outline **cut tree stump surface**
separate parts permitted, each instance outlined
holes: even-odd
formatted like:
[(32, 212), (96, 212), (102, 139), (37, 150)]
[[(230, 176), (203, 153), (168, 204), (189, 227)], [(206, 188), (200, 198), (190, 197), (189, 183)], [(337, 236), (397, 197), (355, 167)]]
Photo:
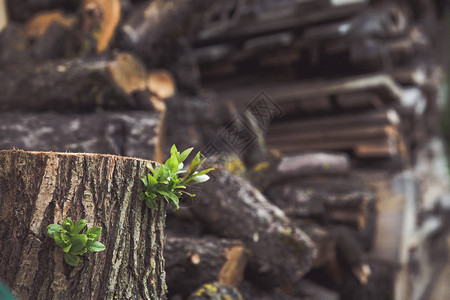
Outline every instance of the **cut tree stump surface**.
[[(165, 204), (160, 202), (158, 209), (153, 211), (147, 208), (138, 198), (140, 191), (140, 177), (147, 173), (146, 165), (149, 161), (110, 155), (39, 152), (30, 152), (14, 150), (0, 151), (0, 234), (2, 242), (0, 246), (0, 276), (21, 299), (130, 299), (135, 296), (139, 299), (164, 299), (165, 289), (165, 278), (163, 252), (164, 238)], [(61, 223), (66, 216), (75, 221), (83, 218), (87, 220), (88, 227), (100, 226), (104, 229), (99, 240), (107, 247), (105, 251), (97, 253), (88, 253), (82, 256), (83, 262), (76, 267), (68, 266), (63, 260), (63, 252), (47, 234), (47, 226), (54, 223)]]

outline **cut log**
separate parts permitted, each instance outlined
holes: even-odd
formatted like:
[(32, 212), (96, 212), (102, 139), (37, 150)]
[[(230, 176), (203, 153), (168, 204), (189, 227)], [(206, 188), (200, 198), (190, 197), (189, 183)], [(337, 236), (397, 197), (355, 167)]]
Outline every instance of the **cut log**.
[(246, 181), (222, 169), (220, 173), (213, 174), (217, 180), (209, 182), (202, 186), (199, 202), (190, 208), (194, 214), (206, 224), (210, 230), (223, 237), (240, 239), (252, 252), (252, 258), (249, 265), (254, 273), (254, 277), (264, 282), (265, 287), (280, 285), (289, 285), (306, 273), (312, 266), (316, 252), (310, 238), (301, 230), (294, 225), (279, 208), (269, 203), (263, 195)]
[[(70, 111), (91, 111), (97, 109), (153, 109), (148, 96), (146, 98), (147, 78), (147, 70), (138, 59), (130, 54), (123, 53), (114, 55), (114, 57), (103, 56), (84, 59), (75, 59), (52, 62), (47, 64), (32, 65), (27, 67), (19, 66), (0, 71), (0, 86), (3, 92), (0, 101), (0, 110), (42, 111), (47, 110)], [(142, 92), (142, 98), (135, 95), (138, 91)]]
[(66, 114), (42, 113), (38, 114), (0, 113), (2, 120), (0, 127), (0, 149), (7, 149), (16, 148), (28, 150), (53, 151), (63, 151), (113, 154), (150, 159), (161, 162), (164, 145), (164, 116), (160, 113), (129, 112), (125, 113), (112, 113), (105, 112), (89, 114)]
[(84, 35), (82, 43), (83, 46), (82, 51), (84, 53), (95, 52), (99, 53), (105, 51), (108, 47), (113, 37), (121, 15), (121, 0), (83, 0), (81, 7), (81, 24), (83, 35)]
[(276, 184), (269, 187), (265, 192), (269, 199), (289, 216), (293, 218), (312, 218), (324, 222), (331, 222), (331, 224), (343, 224), (357, 230), (358, 239), (364, 249), (369, 250), (373, 244), (376, 227), (376, 220), (377, 216), (375, 207), (377, 202), (375, 193), (367, 187), (356, 177), (339, 178), (327, 177), (323, 177), (322, 182), (312, 182), (305, 179), (298, 179), (282, 184)]
[(287, 157), (283, 157), (277, 167), (277, 176), (281, 177), (280, 181), (290, 178), (293, 178), (301, 176), (334, 175), (344, 175), (349, 173), (350, 169), (350, 162), (347, 156), (342, 154), (312, 153), (308, 154)]
[(180, 295), (185, 299), (197, 288), (203, 284), (216, 281), (236, 287), (242, 281), (248, 257), (248, 253), (243, 246), (241, 242), (237, 241), (220, 239), (208, 237), (196, 238), (191, 238), (187, 237), (183, 238), (168, 237), (166, 240), (166, 246), (164, 254), (166, 262), (166, 272), (169, 295)]
[(403, 136), (403, 128), (399, 127), (400, 116), (393, 110), (380, 110), (378, 111), (370, 111), (362, 113), (356, 116), (351, 116), (347, 114), (324, 117), (318, 117), (313, 119), (301, 120), (280, 121), (270, 126), (267, 136), (267, 142), (270, 148), (278, 150), (285, 153), (291, 153), (307, 151), (346, 151), (359, 158), (393, 158), (400, 157), (406, 160), (408, 153)]
[(278, 78), (274, 79), (261, 79), (255, 82), (254, 80), (244, 84), (240, 83), (241, 78), (232, 79), (216, 83), (212, 83), (208, 86), (217, 90), (220, 99), (224, 101), (231, 100), (237, 104), (246, 105), (264, 88), (265, 92), (281, 106), (286, 112), (290, 109), (284, 109), (284, 105), (290, 105), (307, 101), (314, 101), (319, 97), (326, 97), (335, 96), (343, 94), (359, 93), (364, 92), (376, 95), (383, 100), (383, 104), (391, 104), (408, 105), (404, 98), (408, 94), (408, 90), (405, 90), (394, 81), (391, 76), (383, 73), (377, 73), (360, 76), (356, 76), (335, 80), (330, 80), (325, 82), (317, 80), (312, 80), (309, 82), (301, 81), (290, 77), (283, 79)]
[(381, 110), (369, 111), (362, 114), (336, 114), (332, 116), (310, 119), (283, 121), (276, 122), (270, 125), (269, 129), (271, 134), (281, 133), (288, 131), (308, 132), (312, 130), (327, 130), (331, 128), (352, 128), (359, 127), (363, 125), (367, 125), (374, 126), (399, 125), (400, 121), (400, 115), (393, 109), (379, 109)]
[(178, 54), (179, 44), (179, 37), (183, 36), (186, 37), (191, 34), (193, 30), (196, 26), (191, 17), (194, 13), (199, 17), (205, 9), (211, 5), (211, 3), (197, 0), (171, 0), (169, 1), (157, 0), (149, 3), (137, 6), (121, 27), (121, 47), (130, 51), (137, 53), (145, 62), (149, 66), (160, 66), (175, 60)]
[[(328, 1), (317, 1), (300, 2), (294, 1), (271, 1), (259, 2), (257, 1), (246, 3), (241, 10), (238, 6), (232, 11), (241, 11), (241, 14), (236, 21), (233, 12), (229, 12), (226, 17), (230, 18), (227, 23), (223, 24), (218, 28), (214, 23), (218, 23), (216, 19), (221, 12), (212, 15), (211, 21), (205, 25), (205, 29), (198, 34), (197, 44), (202, 45), (208, 45), (214, 43), (221, 43), (228, 41), (240, 40), (254, 36), (260, 36), (268, 32), (279, 32), (285, 30), (303, 29), (314, 24), (320, 24), (328, 19), (344, 19), (355, 14), (367, 5), (365, 1), (359, 0), (346, 3), (336, 4), (332, 4)], [(230, 11), (225, 8), (225, 12)]]
[[(163, 298), (165, 293), (164, 262), (162, 250), (164, 245), (165, 202), (161, 200), (157, 210), (149, 210), (138, 197), (141, 187), (139, 178), (147, 172), (146, 165), (149, 161), (107, 155), (12, 151), (0, 151), (0, 185), (2, 201), (0, 201), (0, 233), (3, 241), (0, 245), (0, 276), (21, 299), (59, 299), (69, 298), (84, 299), (123, 299), (135, 296), (141, 299)], [(106, 247), (106, 251), (82, 256), (83, 262), (76, 267), (71, 267), (63, 262), (63, 252), (46, 233), (48, 224), (61, 223), (65, 217), (70, 217), (74, 220), (85, 218), (90, 226), (101, 226), (103, 230), (100, 240)]]

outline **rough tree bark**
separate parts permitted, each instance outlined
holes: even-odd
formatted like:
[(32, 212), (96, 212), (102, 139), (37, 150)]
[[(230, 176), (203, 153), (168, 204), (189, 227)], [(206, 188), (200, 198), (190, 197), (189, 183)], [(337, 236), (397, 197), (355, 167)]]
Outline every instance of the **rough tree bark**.
[(151, 103), (151, 91), (148, 91), (147, 86), (149, 77), (146, 69), (137, 57), (126, 53), (105, 55), (83, 59), (68, 59), (55, 62), (42, 63), (33, 65), (11, 67), (0, 72), (0, 87), (2, 91), (2, 97), (0, 103), (0, 110), (41, 111), (53, 110), (58, 111), (89, 111), (101, 109), (116, 110), (134, 109), (145, 110), (151, 110), (155, 108)]
[(26, 150), (53, 151), (62, 152), (67, 151), (76, 152), (112, 154), (155, 160), (159, 162), (163, 161), (164, 139), (165, 134), (164, 123), (164, 114), (155, 112), (146, 112), (132, 111), (130, 112), (104, 112), (88, 114), (26, 113), (0, 113), (1, 122), (0, 127), (0, 149), (7, 149), (16, 148)]
[[(0, 246), (0, 278), (6, 282), (21, 299), (133, 299), (163, 299), (165, 291), (164, 261), (162, 252), (164, 241), (165, 203), (161, 202), (157, 210), (151, 212), (137, 197), (140, 190), (139, 179), (145, 172), (148, 161), (108, 155), (10, 151), (0, 151), (0, 235), (2, 242)], [(61, 223), (65, 217), (70, 217), (74, 220), (86, 219), (89, 226), (101, 226), (103, 230), (100, 240), (106, 247), (105, 252), (83, 254), (83, 262), (76, 267), (72, 267), (64, 263), (62, 251), (46, 233), (46, 226), (53, 223)]]
[(204, 184), (199, 192), (199, 202), (191, 208), (195, 216), (208, 225), (208, 229), (222, 237), (242, 240), (245, 246), (251, 250), (252, 254), (249, 264), (250, 272), (254, 272), (253, 277), (267, 287), (282, 286), (288, 286), (299, 279), (312, 267), (316, 255), (316, 251), (310, 238), (299, 228), (294, 225), (281, 209), (271, 203), (256, 189), (246, 181), (222, 169), (216, 181), (212, 180)]

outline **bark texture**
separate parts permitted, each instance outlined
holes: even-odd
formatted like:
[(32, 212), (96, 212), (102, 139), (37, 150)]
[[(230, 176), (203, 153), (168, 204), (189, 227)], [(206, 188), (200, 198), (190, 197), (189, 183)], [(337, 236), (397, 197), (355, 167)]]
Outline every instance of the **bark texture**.
[[(0, 72), (0, 87), (2, 91), (2, 96), (0, 100), (0, 109), (4, 111), (14, 110), (23, 111), (49, 111), (47, 110), (70, 112), (79, 111), (83, 112), (102, 109), (115, 110), (135, 109), (152, 111), (153, 107), (150, 101), (150, 93), (146, 90), (147, 78), (147, 71), (138, 58), (126, 53), (112, 55), (105, 55), (83, 59), (79, 58), (29, 65), (10, 67)], [(147, 92), (147, 97), (140, 95)]]
[(162, 151), (164, 135), (163, 114), (154, 112), (135, 112), (107, 112), (88, 114), (24, 113), (0, 113), (1, 122), (0, 127), (0, 149), (7, 149), (16, 148), (35, 151), (64, 151), (111, 154), (143, 158), (158, 161), (162, 161)]
[(211, 180), (203, 185), (197, 205), (191, 207), (193, 214), (208, 225), (209, 230), (223, 237), (240, 239), (252, 252), (252, 257), (249, 264), (250, 271), (255, 272), (254, 277), (264, 283), (266, 287), (280, 285), (288, 285), (296, 281), (312, 267), (316, 253), (315, 249), (311, 240), (302, 230), (294, 225), (281, 209), (271, 203), (256, 189), (246, 181), (223, 169), (216, 180)]
[[(29, 152), (12, 150), (0, 152), (0, 235), (2, 242), (0, 246), (0, 276), (12, 289), (20, 299), (163, 299), (165, 291), (164, 259), (162, 251), (164, 243), (165, 204), (161, 201), (158, 210), (150, 211), (137, 197), (140, 190), (139, 177), (145, 173), (147, 161), (106, 155)], [(64, 263), (62, 251), (46, 233), (46, 226), (53, 223), (61, 223), (65, 217), (70, 217), (74, 220), (85, 218), (88, 222), (88, 226), (101, 226), (103, 230), (100, 240), (106, 247), (105, 251), (97, 253), (89, 253), (82, 256), (83, 262), (76, 267), (72, 267)]]

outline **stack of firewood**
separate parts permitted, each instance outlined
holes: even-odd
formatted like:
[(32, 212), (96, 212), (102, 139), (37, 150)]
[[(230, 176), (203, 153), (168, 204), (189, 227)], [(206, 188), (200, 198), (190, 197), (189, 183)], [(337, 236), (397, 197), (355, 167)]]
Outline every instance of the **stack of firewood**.
[[(235, 197), (230, 187), (232, 174), (222, 170), (213, 186), (202, 190), (201, 199), (190, 208), (169, 216), (168, 242), (179, 233), (205, 237), (211, 234), (243, 242), (251, 252), (242, 283), (238, 287), (246, 298), (261, 299), (429, 299), (434, 284), (447, 260), (445, 239), (448, 229), (446, 222), (449, 187), (445, 156), (436, 125), (441, 89), (443, 45), (438, 36), (443, 32), (443, 1), (237, 1), (211, 8), (205, 15), (208, 26), (199, 32), (194, 40), (192, 52), (198, 62), (202, 84), (215, 91), (220, 102), (231, 107), (235, 117), (217, 134), (216, 153), (235, 151), (247, 169), (236, 171), (236, 158), (228, 154), (224, 167), (245, 177), (263, 193), (266, 204), (247, 210), (248, 201), (242, 204), (246, 183), (234, 183), (239, 191)], [(274, 207), (281, 209), (280, 218), (288, 217), (292, 225), (284, 233), (303, 231), (307, 237), (302, 248), (302, 266), (292, 263), (289, 253), (282, 253), (282, 264), (290, 270), (277, 269), (280, 255), (273, 247), (280, 238), (264, 236), (256, 229)], [(260, 259), (268, 249), (273, 253), (261, 263)], [(239, 146), (253, 139), (246, 151)], [(171, 291), (186, 296), (188, 291), (181, 289)], [(191, 248), (186, 255), (201, 254)], [(254, 118), (253, 122), (246, 116), (249, 112)], [(278, 225), (266, 226), (271, 231)], [(248, 229), (256, 234), (249, 237)]]
[(441, 142), (436, 126), (440, 89), (442, 44), (437, 38), (443, 24), (441, 1), (323, 0), (254, 0), (214, 1), (186, 0), (140, 0), (26, 1), (0, 0), (0, 149), (18, 148), (32, 150), (108, 153), (163, 161), (172, 143), (180, 149), (195, 146), (204, 154), (208, 164), (216, 168), (209, 183), (191, 191), (198, 195), (194, 200), (182, 199), (180, 211), (168, 210), (165, 251), (166, 277), (169, 299), (312, 299), (316, 300), (389, 299), (426, 299), (445, 262), (449, 188)]

